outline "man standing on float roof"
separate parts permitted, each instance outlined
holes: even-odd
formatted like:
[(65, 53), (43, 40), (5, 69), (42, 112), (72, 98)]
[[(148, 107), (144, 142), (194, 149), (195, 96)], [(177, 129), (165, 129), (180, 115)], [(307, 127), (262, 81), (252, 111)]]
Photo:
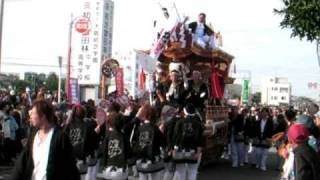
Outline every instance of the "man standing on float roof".
[(199, 21), (190, 23), (188, 27), (190, 28), (193, 35), (193, 40), (196, 44), (205, 49), (210, 48), (215, 48), (214, 37), (214, 31), (209, 28), (206, 24), (206, 14), (204, 13), (200, 13), (198, 17), (198, 20)]

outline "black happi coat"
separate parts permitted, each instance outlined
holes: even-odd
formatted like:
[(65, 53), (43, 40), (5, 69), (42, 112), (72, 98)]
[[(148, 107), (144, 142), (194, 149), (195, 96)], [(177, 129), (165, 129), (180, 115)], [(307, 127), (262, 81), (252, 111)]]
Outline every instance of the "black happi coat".
[(255, 135), (256, 127), (256, 121), (255, 117), (250, 115), (250, 116), (245, 118), (244, 129), (245, 143), (248, 143), (248, 139), (252, 139)]
[(305, 144), (301, 144), (294, 150), (295, 160), (295, 179), (298, 180), (319, 180), (320, 178), (320, 160), (319, 156), (306, 142)]
[[(167, 144), (166, 141), (164, 134), (161, 132), (157, 126), (152, 124), (153, 123), (141, 123), (134, 133), (132, 142), (133, 150), (133, 155), (139, 159), (147, 160), (151, 160), (153, 161), (156, 156), (160, 156), (161, 152), (160, 151), (160, 147), (165, 148)], [(140, 150), (139, 149), (139, 138), (141, 133), (146, 126), (153, 128), (153, 138), (151, 143), (152, 145), (152, 150), (151, 154), (141, 154)]]
[(256, 122), (255, 133), (254, 139), (256, 139), (258, 140), (256, 144), (254, 141), (253, 146), (264, 148), (270, 148), (270, 145), (272, 144), (267, 145), (263, 143), (268, 139), (271, 139), (273, 134), (273, 121), (270, 119), (269, 118), (266, 122), (263, 132), (261, 132), (261, 121), (263, 120), (260, 120)]
[[(204, 34), (202, 35), (209, 35), (209, 36), (213, 34), (214, 33), (205, 23), (204, 25)], [(191, 22), (188, 26), (191, 30), (193, 34), (195, 33), (198, 23), (196, 22)]]
[(177, 123), (178, 122), (183, 118), (179, 116), (176, 116), (174, 117), (170, 120), (167, 122), (165, 122), (164, 127), (164, 134), (166, 138), (168, 150), (169, 148), (170, 150), (174, 148), (174, 144), (173, 140), (175, 131), (175, 127)]
[(73, 153), (74, 157), (78, 160), (85, 160), (87, 156), (92, 154), (94, 150), (93, 147), (94, 147), (97, 140), (94, 136), (94, 130), (93, 126), (81, 119), (75, 118), (71, 123), (67, 125), (65, 129), (66, 133), (69, 137), (69, 139), (73, 147)]
[[(74, 159), (72, 155), (72, 147), (67, 135), (63, 131), (60, 127), (55, 127), (50, 144), (50, 148), (49, 153), (47, 169), (47, 180), (80, 180), (80, 176), (77, 169)], [(31, 180), (34, 167), (32, 151), (33, 146), (33, 142), (37, 131), (33, 131), (29, 139), (26, 147), (18, 159), (15, 165), (12, 175), (10, 179), (13, 180)]]
[[(204, 140), (202, 135), (204, 129), (198, 116), (196, 115), (192, 116), (188, 115), (185, 119), (182, 119), (177, 122), (175, 127), (173, 139), (173, 143), (181, 149), (197, 150), (198, 147), (203, 147), (204, 145)], [(186, 124), (187, 124), (190, 123), (192, 124), (192, 128), (194, 132), (195, 136), (193, 141), (186, 141), (183, 136), (184, 126)]]
[[(208, 88), (206, 84), (205, 83), (201, 83), (198, 88), (200, 89), (196, 90), (195, 88), (195, 84), (193, 80), (189, 80), (188, 83), (187, 93), (186, 98), (188, 103), (192, 103), (195, 107), (200, 109), (201, 111), (205, 106), (204, 107), (204, 102), (208, 97)], [(205, 95), (204, 97), (200, 97), (200, 95), (203, 93), (205, 93)]]
[[(168, 99), (168, 103), (173, 106), (176, 107), (180, 107), (184, 106), (185, 102), (186, 92), (187, 92), (184, 87), (184, 84), (181, 82), (177, 84), (175, 88), (176, 93), (176, 97), (173, 93), (173, 95), (169, 95)], [(173, 82), (171, 82), (168, 88), (166, 93), (168, 93), (170, 91), (170, 87), (172, 83)]]
[(244, 115), (240, 114), (238, 114), (235, 119), (231, 122), (232, 128), (231, 126), (232, 130), (232, 134), (235, 142), (244, 142), (245, 138), (244, 140), (244, 129), (245, 121), (244, 123), (245, 118)]
[[(126, 168), (128, 162), (127, 162), (129, 157), (131, 157), (131, 150), (129, 141), (125, 135), (125, 134), (116, 130), (112, 130), (114, 131), (108, 131), (103, 144), (104, 150), (103, 149), (104, 161), (104, 165), (107, 166), (114, 166), (120, 168)], [(111, 141), (117, 141), (115, 142), (109, 142)], [(112, 157), (109, 155), (112, 154)]]

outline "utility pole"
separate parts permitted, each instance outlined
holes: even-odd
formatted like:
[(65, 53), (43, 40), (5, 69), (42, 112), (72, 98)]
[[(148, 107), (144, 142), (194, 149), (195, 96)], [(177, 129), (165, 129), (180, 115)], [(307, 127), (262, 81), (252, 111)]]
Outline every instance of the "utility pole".
[(3, 26), (3, 22), (4, 6), (4, 0), (0, 0), (0, 74), (1, 72), (1, 67), (2, 55), (1, 51), (2, 53), (2, 36)]
[(61, 81), (62, 67), (62, 56), (60, 56), (58, 57), (59, 67), (59, 72), (58, 87), (58, 104), (60, 104), (61, 100)]
[(75, 19), (73, 18), (73, 14), (71, 14), (71, 20), (69, 24), (69, 28), (68, 43), (68, 52), (67, 67), (67, 71), (66, 84), (65, 93), (66, 91), (67, 101), (70, 102), (71, 102), (71, 90), (70, 86), (71, 66), (71, 61), (72, 45), (72, 30)]

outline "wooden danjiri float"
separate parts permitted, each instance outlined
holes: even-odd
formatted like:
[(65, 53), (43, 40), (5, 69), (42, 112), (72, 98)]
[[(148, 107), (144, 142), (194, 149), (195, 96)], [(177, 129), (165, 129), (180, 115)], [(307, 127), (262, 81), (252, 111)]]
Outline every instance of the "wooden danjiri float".
[(228, 107), (225, 106), (224, 91), (225, 84), (232, 84), (234, 80), (233, 78), (229, 77), (229, 72), (231, 63), (234, 57), (221, 49), (221, 47), (207, 48), (202, 48), (192, 41), (188, 41), (188, 37), (192, 39), (192, 34), (188, 28), (180, 29), (179, 31), (173, 30), (170, 35), (175, 37), (167, 41), (157, 59), (157, 75), (165, 77), (169, 75), (169, 67), (172, 64), (176, 64), (181, 65), (181, 70), (185, 73), (196, 71), (201, 72), (202, 77), (202, 81), (206, 83), (209, 88), (209, 97), (205, 104), (205, 109), (202, 115), (205, 126), (204, 137), (205, 135), (205, 148), (203, 149), (202, 162), (202, 166), (220, 158), (224, 150), (225, 145), (227, 144), (228, 118)]
[[(202, 77), (202, 81), (208, 86), (207, 98), (203, 112), (200, 112), (205, 128), (204, 134), (205, 138), (205, 145), (202, 156), (202, 163), (203, 165), (220, 158), (228, 141), (227, 135), (229, 119), (228, 118), (228, 108), (225, 103), (224, 90), (226, 84), (232, 84), (234, 80), (232, 77), (229, 77), (230, 66), (234, 57), (221, 49), (222, 45), (222, 38), (220, 32), (216, 33), (207, 26), (204, 26), (210, 34), (206, 34), (207, 37), (213, 39), (206, 45), (197, 42), (195, 33), (199, 33), (196, 31), (192, 31), (191, 23), (186, 26), (187, 17), (183, 21), (179, 21), (173, 25), (174, 27), (161, 31), (156, 41), (151, 49), (147, 51), (142, 51), (146, 56), (150, 56), (149, 60), (156, 61), (156, 68), (148, 72), (153, 76), (155, 70), (156, 78), (149, 78), (152, 79), (156, 79), (156, 84), (160, 84), (162, 79), (167, 79), (172, 66), (182, 74), (182, 81), (187, 82), (190, 74), (194, 71), (199, 71)], [(110, 68), (106, 65), (107, 73)], [(204, 14), (198, 16), (206, 17)], [(137, 73), (131, 75), (136, 77)], [(139, 67), (136, 64), (134, 68)]]

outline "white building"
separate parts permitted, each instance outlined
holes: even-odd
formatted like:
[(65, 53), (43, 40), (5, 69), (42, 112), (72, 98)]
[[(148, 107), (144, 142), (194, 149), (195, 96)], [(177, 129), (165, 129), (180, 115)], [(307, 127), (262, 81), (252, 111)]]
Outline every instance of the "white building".
[(112, 57), (112, 47), (113, 29), (114, 10), (114, 2), (110, 0), (104, 0), (104, 14), (104, 21), (103, 44), (103, 54), (107, 57)]
[(152, 74), (155, 70), (156, 64), (156, 60), (153, 59), (148, 55), (141, 51), (137, 50), (133, 50), (133, 51), (123, 53), (121, 52), (115, 52), (113, 56), (113, 58), (117, 60), (122, 68), (124, 69), (124, 87), (128, 90), (130, 95), (134, 97), (139, 97), (143, 91), (142, 92), (139, 88), (139, 76), (141, 72), (142, 68), (144, 72), (146, 75), (147, 73), (146, 80), (146, 90), (152, 89), (152, 81), (149, 79), (151, 78), (150, 74)]
[(72, 50), (71, 57), (71, 78), (77, 79), (80, 86), (80, 100), (97, 99), (98, 97), (98, 93), (101, 76), (101, 64), (105, 57), (111, 57), (112, 47), (113, 22), (114, 4), (112, 0), (83, 0), (79, 2), (80, 7), (75, 10), (72, 30), (71, 32), (72, 36), (71, 43)]
[(290, 104), (291, 90), (291, 85), (287, 78), (279, 77), (273, 77), (269, 78), (264, 78), (261, 84), (261, 103), (267, 105), (276, 105), (276, 106), (284, 104)]

